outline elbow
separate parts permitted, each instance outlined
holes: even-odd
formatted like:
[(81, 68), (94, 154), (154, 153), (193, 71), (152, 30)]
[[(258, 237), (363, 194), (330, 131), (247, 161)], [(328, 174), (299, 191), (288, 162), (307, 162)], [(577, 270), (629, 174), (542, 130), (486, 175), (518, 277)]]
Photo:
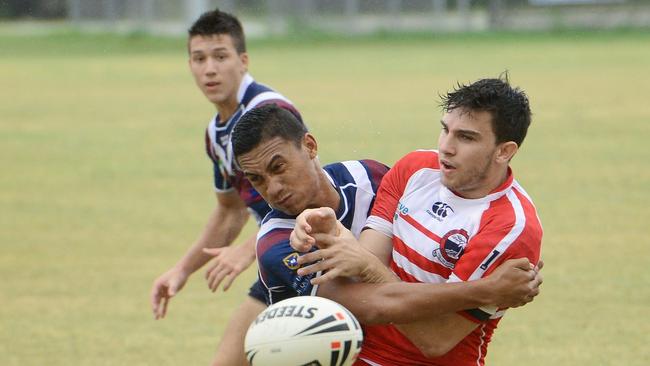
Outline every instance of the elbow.
[(357, 318), (362, 324), (371, 325), (395, 323), (406, 323), (412, 321), (411, 317), (412, 309), (407, 307), (402, 306), (402, 304), (399, 300), (387, 298), (381, 298), (381, 300), (375, 301), (368, 301), (367, 304), (371, 304), (371, 306), (365, 306)]
[(383, 323), (382, 320), (386, 318), (382, 313), (384, 312), (379, 308), (373, 306), (371, 307), (366, 307), (362, 310), (356, 313), (357, 320), (361, 323), (365, 325), (374, 325)]
[(397, 319), (394, 319), (394, 307), (391, 300), (383, 301), (376, 301), (376, 297), (371, 296), (369, 297), (360, 297), (357, 303), (360, 306), (355, 306), (352, 311), (357, 318), (359, 322), (365, 325), (369, 325), (386, 324), (396, 322)]
[(440, 357), (444, 355), (450, 351), (452, 347), (430, 346), (428, 347), (420, 348), (420, 350), (426, 358), (431, 358)]
[(440, 357), (448, 353), (455, 345), (448, 342), (427, 342), (427, 344), (416, 344), (416, 346), (420, 351), (426, 358), (431, 358)]

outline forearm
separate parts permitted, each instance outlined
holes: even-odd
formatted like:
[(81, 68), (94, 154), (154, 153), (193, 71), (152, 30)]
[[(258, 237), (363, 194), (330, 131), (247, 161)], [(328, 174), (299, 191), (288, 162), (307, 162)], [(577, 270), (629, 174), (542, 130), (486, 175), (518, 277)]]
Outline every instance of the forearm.
[(318, 295), (326, 297), (341, 303), (356, 315), (363, 324), (406, 323), (428, 319), (443, 314), (490, 305), (494, 301), (486, 280), (482, 280), (458, 283), (426, 284), (422, 283), (410, 283), (398, 282), (377, 284), (361, 283), (354, 283), (342, 280), (338, 280), (319, 287)]
[(372, 284), (377, 284), (399, 282), (401, 281), (393, 271), (385, 265), (381, 260), (369, 252), (366, 263), (366, 267), (362, 270), (360, 274), (360, 278), (361, 282)]
[(181, 259), (176, 266), (190, 274), (194, 272), (200, 268), (213, 257), (203, 252), (203, 248), (211, 248), (228, 246), (236, 239), (246, 222), (248, 214), (245, 208), (239, 209), (226, 208), (218, 205), (211, 214), (198, 240), (192, 245)]

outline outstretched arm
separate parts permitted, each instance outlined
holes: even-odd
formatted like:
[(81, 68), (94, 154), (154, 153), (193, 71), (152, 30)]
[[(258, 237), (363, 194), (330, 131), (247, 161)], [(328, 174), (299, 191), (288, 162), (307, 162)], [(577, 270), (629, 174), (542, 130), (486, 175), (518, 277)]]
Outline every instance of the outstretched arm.
[(219, 285), (223, 284), (222, 288), (224, 292), (228, 290), (237, 276), (251, 265), (255, 260), (255, 252), (256, 234), (254, 234), (239, 245), (233, 245), (216, 248), (203, 248), (204, 253), (214, 257), (205, 272), (205, 278), (210, 289), (214, 292), (218, 289)]
[(384, 324), (389, 323), (406, 324), (438, 317), (443, 314), (452, 313), (463, 310), (489, 306), (496, 306), (500, 308), (521, 306), (531, 301), (539, 292), (539, 287), (544, 279), (531, 270), (527, 259), (516, 259), (507, 261), (486, 278), (474, 281), (436, 284), (395, 282), (375, 284), (356, 282), (346, 278), (338, 278), (319, 286), (318, 295), (329, 298), (342, 304), (355, 314), (363, 324)]
[(242, 229), (249, 215), (243, 201), (234, 190), (222, 193), (217, 193), (217, 205), (210, 216), (206, 225), (198, 240), (189, 248), (185, 254), (175, 265), (160, 276), (153, 283), (150, 296), (152, 309), (155, 318), (159, 319), (165, 316), (169, 300), (182, 289), (190, 275), (209, 261), (213, 257), (203, 252), (204, 248), (224, 247), (231, 244)]

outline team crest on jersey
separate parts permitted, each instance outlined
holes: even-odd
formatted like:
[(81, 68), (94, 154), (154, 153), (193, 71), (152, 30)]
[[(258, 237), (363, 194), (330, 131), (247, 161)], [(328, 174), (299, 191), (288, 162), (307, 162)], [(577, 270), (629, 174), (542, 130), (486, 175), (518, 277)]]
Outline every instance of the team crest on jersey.
[(440, 247), (433, 251), (433, 255), (446, 267), (452, 269), (454, 268), (457, 261), (463, 254), (469, 239), (468, 233), (463, 229), (455, 229), (457, 230), (452, 230), (443, 236), (440, 242)]
[(453, 208), (447, 204), (443, 202), (438, 201), (433, 204), (431, 210), (427, 210), (426, 212), (435, 219), (439, 221), (443, 221), (446, 217), (454, 212)]
[(290, 254), (283, 259), (283, 263), (284, 263), (286, 267), (292, 270), (296, 270), (300, 267), (297, 261), (299, 256), (298, 253), (295, 252)]

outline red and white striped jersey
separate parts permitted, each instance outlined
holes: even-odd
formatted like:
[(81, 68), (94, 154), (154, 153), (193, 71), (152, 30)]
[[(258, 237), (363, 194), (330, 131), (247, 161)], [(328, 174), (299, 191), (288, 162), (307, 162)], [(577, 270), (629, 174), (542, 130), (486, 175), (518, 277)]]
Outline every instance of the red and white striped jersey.
[[(481, 199), (464, 199), (442, 185), (437, 151), (413, 151), (400, 160), (386, 175), (381, 183), (373, 210), (365, 225), (392, 237), (393, 247), (390, 267), (403, 281), (437, 283), (475, 280), (487, 275), (506, 259), (527, 257), (533, 264), (538, 262), (541, 248), (542, 228), (531, 199), (509, 172), (505, 183)], [(366, 336), (360, 358), (374, 365), (483, 365), (488, 343), (497, 324), (505, 310), (481, 308), (458, 313), (478, 324), (477, 328), (443, 357), (427, 358), (392, 325), (366, 326)]]

